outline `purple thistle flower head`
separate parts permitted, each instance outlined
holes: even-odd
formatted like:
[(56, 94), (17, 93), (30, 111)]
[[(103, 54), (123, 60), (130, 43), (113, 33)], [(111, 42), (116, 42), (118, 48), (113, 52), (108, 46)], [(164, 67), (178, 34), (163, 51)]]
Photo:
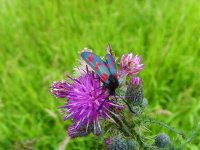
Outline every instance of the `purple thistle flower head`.
[[(116, 122), (112, 119), (111, 115), (118, 115), (111, 111), (111, 108), (117, 107), (116, 108), (122, 107), (108, 100), (109, 94), (107, 90), (104, 86), (101, 86), (101, 81), (98, 75), (93, 72), (86, 71), (88, 72), (76, 79), (74, 79), (70, 77), (68, 77), (74, 81), (69, 85), (68, 91), (66, 93), (68, 100), (68, 101), (65, 106), (61, 106), (60, 108), (64, 108), (68, 114), (68, 115), (64, 117), (64, 120), (71, 118), (73, 119), (74, 129), (78, 129), (83, 126), (84, 126), (87, 133), (88, 127), (92, 126), (94, 131), (94, 134), (98, 134), (99, 131), (101, 131), (101, 127), (99, 122), (101, 119), (105, 119), (107, 118), (114, 122)], [(103, 101), (105, 101), (102, 107), (99, 111), (97, 111)]]
[(51, 93), (53, 94), (58, 98), (66, 98), (67, 96), (67, 92), (69, 89), (70, 85), (64, 80), (62, 81), (54, 82), (51, 86)]
[(123, 76), (127, 75), (130, 76), (138, 74), (144, 67), (143, 63), (142, 65), (141, 62), (141, 58), (137, 55), (134, 56), (131, 52), (130, 54), (126, 54), (121, 57), (120, 64), (120, 75)]

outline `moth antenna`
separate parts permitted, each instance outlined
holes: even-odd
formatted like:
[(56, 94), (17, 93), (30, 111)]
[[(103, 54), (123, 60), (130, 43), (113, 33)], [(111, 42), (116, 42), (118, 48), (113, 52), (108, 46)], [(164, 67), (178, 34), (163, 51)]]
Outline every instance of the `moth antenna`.
[(112, 48), (110, 43), (108, 43), (108, 45), (106, 49), (107, 53), (111, 54), (112, 56)]
[(88, 65), (86, 65), (86, 69), (87, 73), (89, 72)]

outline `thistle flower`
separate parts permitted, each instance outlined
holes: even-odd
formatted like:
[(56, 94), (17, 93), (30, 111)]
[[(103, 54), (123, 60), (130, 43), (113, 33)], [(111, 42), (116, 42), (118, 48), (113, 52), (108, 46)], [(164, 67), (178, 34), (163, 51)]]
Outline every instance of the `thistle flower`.
[(155, 141), (155, 145), (160, 148), (166, 148), (170, 143), (170, 139), (168, 135), (164, 134), (160, 134), (156, 136)]
[[(87, 73), (83, 75), (76, 79), (69, 77), (73, 82), (72, 83), (68, 83), (69, 87), (67, 91), (66, 92), (66, 96), (68, 99), (68, 101), (65, 106), (63, 106), (59, 107), (65, 109), (64, 113), (65, 112), (68, 112), (68, 115), (64, 117), (64, 120), (71, 118), (73, 119), (74, 129), (72, 130), (78, 130), (82, 127), (84, 126), (86, 131), (87, 132), (88, 132), (88, 128), (92, 126), (95, 134), (99, 131), (101, 131), (100, 120), (108, 118), (109, 119), (113, 122), (116, 122), (112, 119), (111, 114), (116, 116), (118, 115), (111, 111), (115, 106), (117, 108), (122, 106), (117, 105), (112, 102), (108, 100), (109, 96), (108, 92), (107, 92), (106, 88), (105, 88), (101, 86), (101, 82), (99, 76), (92, 72), (87, 71)], [(99, 111), (97, 111), (100, 106), (104, 101), (104, 103), (102, 107)]]
[(133, 77), (130, 81), (130, 82), (127, 88), (126, 95), (128, 102), (133, 105), (136, 106), (140, 105), (142, 103), (144, 96), (142, 81), (139, 77)]
[(70, 85), (64, 80), (62, 81), (54, 82), (51, 86), (51, 93), (53, 94), (58, 98), (66, 98), (67, 96), (68, 91), (67, 93), (68, 89), (69, 90)]
[(133, 55), (131, 52), (130, 54), (126, 54), (121, 57), (120, 64), (120, 70), (119, 72), (120, 76), (126, 76), (126, 75), (130, 76), (138, 74), (144, 67), (144, 66), (145, 65), (141, 64), (141, 58), (137, 55), (133, 56)]

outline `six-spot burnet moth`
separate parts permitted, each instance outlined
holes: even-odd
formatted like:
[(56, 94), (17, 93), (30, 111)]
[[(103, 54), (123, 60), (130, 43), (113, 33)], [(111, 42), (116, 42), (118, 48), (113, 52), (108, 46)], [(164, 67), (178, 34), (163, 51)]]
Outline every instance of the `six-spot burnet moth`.
[(106, 56), (106, 62), (105, 62), (98, 56), (91, 52), (83, 52), (82, 51), (81, 56), (86, 62), (99, 76), (104, 84), (104, 86), (108, 89), (109, 93), (109, 95), (115, 95), (115, 90), (119, 85), (119, 83), (117, 77), (116, 65), (114, 57), (111, 54), (107, 53)]
[[(115, 90), (119, 85), (119, 83), (117, 77), (117, 73), (115, 60), (113, 56), (111, 55), (111, 48), (109, 44), (106, 51), (110, 52), (106, 54), (106, 62), (105, 62), (98, 56), (91, 52), (83, 52), (82, 51), (81, 56), (92, 69), (98, 74), (102, 81), (105, 87), (108, 89), (109, 94), (108, 98), (111, 95), (115, 95)], [(97, 111), (99, 111), (102, 107), (105, 101), (103, 101), (99, 107)]]

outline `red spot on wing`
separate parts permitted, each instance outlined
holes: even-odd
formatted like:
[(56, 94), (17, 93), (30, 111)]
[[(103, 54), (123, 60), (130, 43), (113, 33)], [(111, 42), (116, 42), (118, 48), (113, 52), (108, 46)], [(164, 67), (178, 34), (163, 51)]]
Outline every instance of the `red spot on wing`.
[(113, 62), (112, 60), (112, 66), (116, 65), (115, 64), (114, 60)]
[(93, 62), (94, 54), (90, 54), (90, 56), (88, 58), (88, 62)]
[(106, 82), (108, 78), (108, 75), (104, 73), (105, 74), (102, 74), (101, 78), (103, 82)]
[(109, 66), (106, 62), (105, 64), (106, 68), (109, 68)]
[(96, 70), (100, 69), (99, 68), (100, 65), (101, 67), (101, 63), (99, 62), (98, 62), (95, 67)]

